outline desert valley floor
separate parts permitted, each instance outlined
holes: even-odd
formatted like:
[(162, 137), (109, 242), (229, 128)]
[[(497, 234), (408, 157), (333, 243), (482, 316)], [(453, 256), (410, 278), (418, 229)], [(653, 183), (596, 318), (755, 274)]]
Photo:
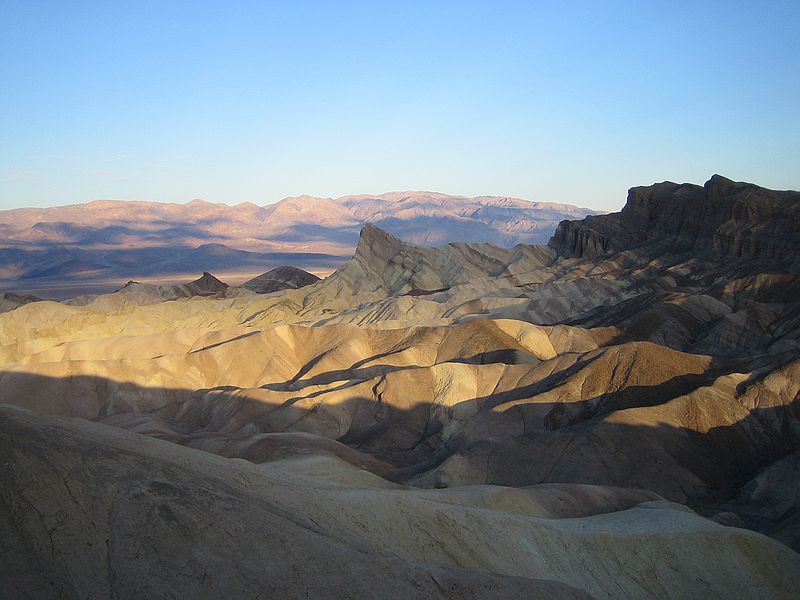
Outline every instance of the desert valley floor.
[(291, 270), (244, 287), (227, 287), (208, 273), (192, 285), (164, 286), (131, 283), (116, 293), (55, 302), (4, 296), (0, 323), (0, 596), (4, 598), (560, 598), (799, 598), (800, 584), (800, 193), (773, 191), (715, 176), (703, 186), (667, 183), (631, 189), (623, 212), (561, 222), (548, 245), (450, 244), (433, 249), (404, 242), (372, 224), (363, 226), (354, 258), (320, 282)]

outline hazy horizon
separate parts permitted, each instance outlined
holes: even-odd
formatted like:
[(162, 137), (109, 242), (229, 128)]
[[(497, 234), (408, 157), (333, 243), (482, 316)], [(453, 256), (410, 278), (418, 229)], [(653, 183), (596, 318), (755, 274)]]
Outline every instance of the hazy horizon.
[[(186, 205), (196, 201), (224, 205), (231, 207), (242, 205), (251, 204), (261, 207), (267, 207), (289, 199), (306, 197), (311, 198), (336, 200), (346, 198), (363, 196), (367, 198), (377, 198), (391, 194), (421, 194), (442, 195), (457, 198), (475, 199), (484, 197), (489, 198), (507, 198), (526, 201), (533, 203), (558, 204), (573, 206), (580, 208), (592, 208), (569, 203), (532, 199), (500, 194), (487, 194), (471, 195), (459, 194), (438, 190), (425, 190), (398, 189), (394, 190), (386, 190), (374, 193), (357, 191), (337, 196), (305, 194), (301, 193), (261, 202), (257, 202), (246, 200), (239, 202), (220, 200), (212, 200), (200, 197), (188, 198), (181, 200), (154, 200), (147, 198), (93, 198), (82, 201), (57, 204), (16, 206), (8, 208), (0, 207), (0, 211), (30, 208), (37, 209), (55, 208), (88, 204), (96, 202), (137, 202), (167, 204)], [(620, 204), (620, 209), (624, 204), (624, 199)]]
[(405, 3), (374, 5), (310, 2), (288, 5), (256, 2), (118, 6), (96, 3), (30, 3), (6, 1), (0, 21), (0, 79), (6, 92), (0, 98), (0, 208), (78, 204), (101, 198), (184, 203), (196, 197), (212, 202), (266, 204), (301, 194), (333, 198), (373, 190), (434, 190), (460, 196), (506, 196), (613, 211), (622, 207), (629, 187), (664, 181), (703, 183), (713, 173), (775, 189), (799, 188), (800, 122), (795, 103), (800, 91), (800, 44), (795, 34), (800, 18), (800, 5), (794, 2), (738, 3), (573, 3)]

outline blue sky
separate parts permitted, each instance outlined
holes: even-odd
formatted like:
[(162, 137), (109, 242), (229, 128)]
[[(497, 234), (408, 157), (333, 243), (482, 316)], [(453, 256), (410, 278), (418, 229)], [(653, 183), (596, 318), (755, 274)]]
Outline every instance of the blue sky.
[(148, 2), (0, 1), (0, 208), (77, 203), (101, 198), (270, 203), (289, 195), (308, 194), (328, 196), (420, 188), (464, 195), (498, 194), (615, 210), (623, 206), (627, 187), (666, 180), (702, 182), (715, 173), (780, 189), (800, 188), (800, 1), (540, 2)]

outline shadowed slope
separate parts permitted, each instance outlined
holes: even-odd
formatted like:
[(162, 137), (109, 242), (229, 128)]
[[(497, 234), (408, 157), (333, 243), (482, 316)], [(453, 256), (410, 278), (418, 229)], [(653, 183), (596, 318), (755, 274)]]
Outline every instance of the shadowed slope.
[[(701, 598), (711, 591), (728, 598), (760, 597), (787, 598), (800, 592), (796, 572), (797, 556), (785, 547), (750, 532), (722, 527), (644, 494), (592, 488), (562, 488), (561, 501), (553, 503), (551, 489), (523, 491), (492, 496), (488, 489), (454, 495), (398, 489), (362, 478), (359, 484), (331, 480), (331, 472), (347, 473), (346, 465), (289, 460), (259, 467), (224, 459), (95, 425), (2, 409), (0, 447), (6, 484), (0, 492), (0, 525), (8, 558), (0, 567), (0, 578), (8, 588), (46, 598), (111, 597), (119, 594), (152, 597), (177, 595), (212, 599), (224, 595), (296, 596), (306, 593), (327, 598), (331, 591), (354, 598), (567, 598), (620, 596)], [(559, 503), (571, 495), (571, 506), (584, 504), (608, 513), (559, 520)], [(321, 466), (329, 476), (324, 479), (315, 474)], [(716, 561), (723, 551), (729, 560)]]
[[(363, 330), (343, 325), (316, 327), (283, 326), (264, 332), (194, 338), (157, 338), (176, 353), (164, 356), (150, 340), (119, 340), (119, 346), (80, 341), (50, 349), (0, 373), (0, 400), (46, 413), (80, 416), (217, 453), (260, 461), (307, 451), (329, 453), (391, 479), (438, 487), (480, 483), (523, 485), (544, 482), (596, 483), (650, 489), (665, 497), (711, 511), (736, 493), (740, 485), (771, 461), (799, 448), (797, 399), (800, 394), (800, 373), (797, 360), (767, 375), (730, 372), (707, 357), (684, 354), (643, 342), (598, 348), (596, 339), (585, 337), (583, 348), (559, 345), (561, 328), (539, 328), (514, 322), (478, 321), (454, 327), (401, 330)], [(279, 437), (287, 433), (313, 436)]]

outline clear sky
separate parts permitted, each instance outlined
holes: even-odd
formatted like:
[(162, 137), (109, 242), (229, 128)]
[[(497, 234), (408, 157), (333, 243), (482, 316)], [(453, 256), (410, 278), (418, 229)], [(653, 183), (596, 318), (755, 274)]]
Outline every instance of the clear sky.
[(509, 195), (616, 211), (624, 203), (627, 187), (665, 180), (703, 182), (714, 173), (779, 189), (800, 187), (800, 0), (539, 2), (339, 1), (317, 2), (25, 1), (0, 0), (0, 208), (77, 203), (101, 198), (270, 203), (290, 195), (308, 194), (326, 196), (414, 189), (470, 195)]

